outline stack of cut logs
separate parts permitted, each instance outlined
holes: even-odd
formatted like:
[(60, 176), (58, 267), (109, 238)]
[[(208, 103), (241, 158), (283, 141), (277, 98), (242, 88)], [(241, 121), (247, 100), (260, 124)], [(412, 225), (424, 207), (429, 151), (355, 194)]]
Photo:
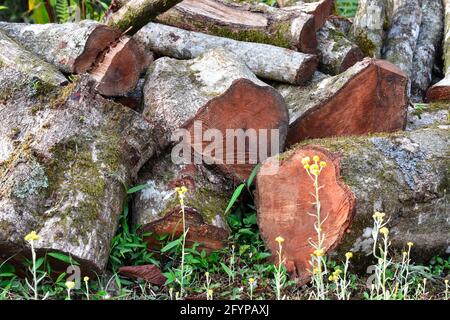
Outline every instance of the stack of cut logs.
[[(48, 252), (61, 252), (74, 257), (85, 273), (101, 273), (105, 268), (127, 194), (125, 186), (146, 184), (133, 198), (130, 215), (151, 246), (157, 245), (154, 235), (167, 234), (177, 237), (183, 232), (179, 202), (174, 187), (187, 186), (186, 207), (187, 240), (207, 250), (222, 249), (229, 234), (225, 210), (235, 185), (249, 178), (255, 165), (251, 158), (263, 163), (255, 180), (258, 223), (267, 248), (276, 253), (276, 236), (283, 236), (287, 270), (303, 284), (309, 279), (310, 239), (315, 236), (312, 193), (314, 187), (300, 159), (317, 155), (328, 164), (320, 176), (321, 209), (326, 219), (322, 227), (325, 235), (324, 248), (333, 256), (352, 250), (363, 267), (372, 249), (371, 218), (374, 211), (385, 211), (390, 220), (392, 247), (399, 249), (408, 241), (414, 241), (416, 258), (426, 259), (436, 254), (450, 253), (450, 214), (448, 198), (450, 161), (448, 114), (450, 95), (450, 0), (421, 1), (361, 0), (354, 21), (333, 15), (333, 0), (297, 1), (285, 7), (270, 7), (266, 5), (219, 0), (114, 0), (102, 24), (88, 20), (76, 23), (36, 25), (0, 22), (0, 259), (19, 264), (31, 253), (23, 237), (34, 229), (41, 237), (35, 245), (40, 256)], [(213, 140), (250, 128), (259, 135), (276, 128), (278, 135), (241, 148)], [(190, 163), (173, 163), (173, 134), (181, 129), (195, 137), (188, 141), (189, 158), (203, 160)], [(408, 101), (425, 97), (433, 104), (414, 109)], [(214, 129), (216, 135), (196, 137), (198, 130)], [(224, 149), (222, 153), (211, 151), (212, 141)], [(66, 267), (54, 259), (55, 271)], [(266, 160), (262, 153), (272, 149), (272, 157)], [(442, 52), (446, 72), (440, 72)], [(153, 268), (139, 268), (154, 276)], [(133, 276), (132, 267), (123, 272)], [(242, 155), (246, 163), (235, 162)]]

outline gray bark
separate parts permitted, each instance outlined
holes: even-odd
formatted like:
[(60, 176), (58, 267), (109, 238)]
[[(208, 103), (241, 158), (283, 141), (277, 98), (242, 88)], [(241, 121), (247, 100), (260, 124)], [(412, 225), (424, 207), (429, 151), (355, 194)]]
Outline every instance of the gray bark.
[(320, 58), (319, 67), (323, 72), (334, 75), (338, 74), (343, 72), (356, 63), (364, 58), (364, 55), (360, 48), (348, 40), (345, 35), (336, 28), (334, 26), (331, 22), (326, 22), (324, 26), (319, 31), (317, 35), (319, 44), (318, 47)]
[(68, 73), (76, 73), (81, 74), (86, 72), (92, 67), (96, 60), (98, 55), (104, 51), (121, 36), (119, 32), (93, 21), (87, 20), (78, 23), (52, 24), (34, 24), (12, 23), (0, 22), (0, 29), (4, 31), (6, 35), (15, 40), (28, 50), (36, 54), (62, 71)]
[(385, 0), (360, 0), (359, 3), (357, 12), (353, 22), (353, 28), (352, 26), (351, 34), (357, 44), (363, 51), (366, 56), (378, 58), (380, 57), (383, 44), (384, 34), (384, 25), (386, 16), (385, 5)]
[(287, 11), (265, 5), (254, 5), (230, 3), (225, 1), (209, 0), (185, 0), (157, 18), (157, 22), (189, 30), (230, 38), (241, 41), (264, 43), (299, 51), (306, 53), (315, 53), (317, 49), (317, 43), (315, 29), (314, 17), (301, 11)]
[[(92, 81), (83, 80), (77, 84), (71, 84), (65, 87), (41, 86), (28, 77), (18, 75), (16, 65), (1, 65), (0, 70), (1, 97), (0, 103), (0, 261), (7, 259), (21, 267), (24, 257), (30, 257), (29, 244), (24, 241), (25, 235), (35, 230), (41, 238), (34, 244), (39, 256), (49, 252), (62, 252), (80, 263), (84, 275), (102, 272), (108, 260), (111, 240), (115, 234), (126, 193), (123, 184), (130, 185), (133, 178), (152, 152), (149, 125), (139, 114), (92, 93)], [(67, 266), (56, 265), (54, 271), (63, 273)], [(46, 77), (57, 78), (61, 75), (57, 72)]]
[(290, 127), (288, 133), (287, 144), (292, 145), (303, 139), (345, 135), (366, 134), (371, 132), (392, 131), (403, 129), (406, 123), (407, 102), (406, 89), (406, 76), (395, 66), (383, 61), (366, 58), (339, 75), (326, 78), (320, 81), (315, 81), (307, 87), (298, 87), (286, 85), (281, 85), (276, 87), (285, 99), (288, 106), (290, 118)]
[(150, 50), (158, 54), (173, 57), (179, 59), (192, 59), (209, 50), (220, 47), (225, 49), (233, 53), (243, 62), (247, 65), (249, 69), (259, 77), (272, 80), (296, 84), (301, 84), (308, 81), (311, 77), (315, 70), (317, 65), (317, 60), (316, 56), (293, 51), (264, 44), (244, 42), (184, 30), (173, 27), (157, 24), (149, 23), (134, 36), (136, 40), (144, 44)]
[(118, 29), (124, 32), (129, 31), (132, 33), (136, 32), (159, 14), (169, 9), (183, 0), (134, 0), (132, 1), (122, 1), (118, 3), (118, 6), (122, 6), (117, 11), (107, 16), (106, 24), (110, 26)]
[(422, 21), (414, 55), (412, 69), (412, 77), (411, 81), (412, 87), (412, 95), (417, 101), (421, 101), (432, 80), (432, 72), (435, 61), (437, 51), (442, 39), (443, 23), (443, 9), (442, 0), (429, 0), (422, 3)]
[(339, 16), (333, 16), (335, 15), (331, 16), (328, 19), (334, 26), (346, 36), (349, 36), (353, 25), (353, 21), (345, 17)]
[[(194, 120), (202, 120), (206, 127), (219, 130), (225, 135), (226, 129), (255, 128), (280, 129), (280, 148), (283, 148), (288, 118), (286, 107), (282, 97), (271, 87), (262, 82), (241, 62), (232, 54), (221, 49), (215, 49), (204, 54), (195, 59), (187, 61), (182, 61), (169, 58), (159, 58), (149, 69), (144, 89), (144, 108), (143, 115), (149, 122), (161, 148), (171, 145), (171, 136), (181, 128), (192, 128)], [(232, 176), (245, 179), (241, 174), (240, 170), (248, 165), (237, 166), (238, 173), (225, 164), (218, 166)], [(233, 91), (240, 92), (244, 87), (248, 88), (246, 99), (235, 100)], [(196, 146), (195, 150), (201, 154), (200, 146)], [(235, 113), (237, 106), (240, 110)]]
[(412, 0), (403, 3), (394, 11), (390, 25), (390, 28), (386, 38), (386, 42), (383, 51), (383, 57), (399, 67), (411, 78), (412, 74), (412, 67), (414, 54), (419, 34), (422, 18), (422, 12), (420, 4), (420, 0)]
[[(55, 67), (42, 60), (25, 49), (4, 34), (4, 32), (0, 30), (0, 70), (5, 73), (1, 80), (10, 82), (11, 83), (19, 83), (24, 78), (28, 78), (29, 81), (33, 81), (43, 86), (48, 86), (53, 87), (65, 85), (68, 81)], [(6, 81), (6, 69), (7, 65), (14, 72), (10, 72), (10, 78)], [(2, 84), (0, 87), (4, 90), (6, 84)], [(5, 67), (5, 71), (3, 71), (3, 66)]]

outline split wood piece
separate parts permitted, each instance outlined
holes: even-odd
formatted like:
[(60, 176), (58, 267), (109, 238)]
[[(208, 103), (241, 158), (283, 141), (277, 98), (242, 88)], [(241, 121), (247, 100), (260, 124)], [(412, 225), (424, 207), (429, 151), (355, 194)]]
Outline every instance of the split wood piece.
[(411, 93), (415, 100), (419, 101), (423, 101), (424, 94), (429, 87), (432, 80), (432, 73), (436, 55), (442, 39), (443, 25), (443, 9), (442, 0), (429, 0), (422, 3), (422, 21), (414, 55), (412, 67), (411, 82), (412, 89)]
[(403, 3), (394, 11), (390, 25), (390, 28), (387, 34), (385, 44), (383, 50), (383, 57), (387, 60), (398, 66), (410, 79), (412, 75), (412, 69), (413, 59), (422, 20), (421, 0), (410, 0)]
[(118, 273), (122, 275), (132, 279), (137, 280), (141, 279), (149, 283), (160, 286), (164, 285), (167, 279), (166, 278), (158, 267), (154, 265), (141, 265), (139, 266), (125, 266), (119, 268)]
[(372, 214), (376, 211), (385, 212), (393, 251), (404, 250), (408, 241), (413, 242), (412, 254), (414, 261), (426, 261), (435, 255), (444, 255), (450, 243), (448, 202), (449, 196), (446, 187), (449, 177), (450, 126), (371, 137), (347, 137), (312, 140), (280, 155), (281, 164), (276, 175), (266, 175), (266, 171), (273, 172), (270, 160), (262, 166), (256, 178), (257, 189), (256, 193), (258, 223), (263, 240), (275, 256), (279, 249), (275, 237), (284, 237), (283, 253), (288, 271), (303, 284), (310, 280), (311, 256), (314, 250), (308, 240), (317, 240), (317, 234), (314, 228), (316, 218), (310, 215), (316, 212), (313, 195), (315, 191), (312, 180), (306, 172), (301, 161), (303, 157), (317, 155), (328, 164), (319, 175), (322, 230), (325, 237), (323, 248), (331, 258), (345, 260), (344, 254), (349, 251), (354, 253), (353, 265), (362, 271), (375, 260), (371, 255), (373, 244), (371, 232), (373, 225)]
[(179, 59), (192, 59), (209, 50), (216, 48), (222, 48), (235, 54), (241, 61), (247, 65), (249, 69), (259, 77), (276, 81), (295, 84), (302, 84), (306, 82), (310, 79), (317, 67), (318, 61), (315, 55), (306, 54), (265, 44), (243, 42), (230, 39), (213, 36), (159, 24), (149, 23), (136, 34), (133, 38), (145, 45), (147, 49), (157, 54), (172, 57)]
[[(215, 49), (204, 54), (195, 59), (182, 61), (165, 57), (159, 59), (150, 67), (144, 90), (144, 116), (152, 126), (161, 149), (171, 144), (171, 137), (185, 128), (192, 138), (183, 142), (192, 144), (195, 152), (210, 163), (214, 163), (223, 171), (238, 181), (246, 180), (257, 162), (262, 161), (267, 147), (267, 153), (274, 155), (283, 150), (288, 123), (288, 115), (286, 105), (282, 97), (276, 90), (259, 80), (235, 55), (222, 49)], [(249, 143), (234, 143), (237, 135), (248, 134)], [(212, 137), (207, 135), (219, 134), (223, 137)], [(206, 133), (207, 128), (215, 130), (210, 132)]]
[(133, 224), (140, 226), (139, 232), (143, 234), (152, 233), (143, 239), (149, 244), (149, 248), (156, 248), (159, 243), (154, 236), (169, 235), (174, 238), (179, 238), (183, 233), (183, 217), (179, 200), (175, 188), (185, 186), (188, 190), (184, 195), (186, 229), (189, 228), (186, 240), (188, 245), (199, 244), (198, 250), (204, 249), (208, 251), (222, 249), (229, 234), (225, 211), (233, 189), (233, 184), (225, 179), (220, 175), (202, 165), (188, 164), (175, 164), (170, 153), (166, 153), (156, 159), (152, 159), (139, 173), (139, 182), (147, 184), (146, 188), (135, 194), (133, 201)]
[(441, 100), (446, 101), (450, 101), (450, 0), (443, 0), (445, 8), (445, 26), (443, 48), (444, 72), (445, 76), (444, 79), (432, 86), (427, 92), (427, 99), (430, 101), (437, 101)]
[(319, 54), (320, 58), (319, 67), (323, 72), (333, 75), (335, 75), (343, 72), (365, 57), (360, 48), (347, 39), (344, 33), (338, 30), (332, 23), (327, 21), (323, 27), (319, 31), (317, 35), (319, 45), (318, 46)]
[[(15, 72), (16, 65), (1, 65), (0, 70), (1, 97), (0, 123), (0, 260), (16, 265), (17, 269), (24, 268), (24, 259), (31, 259), (30, 245), (23, 238), (32, 231), (36, 231), (41, 238), (33, 243), (39, 258), (50, 252), (64, 253), (80, 263), (82, 274), (94, 275), (103, 271), (108, 261), (111, 241), (115, 235), (126, 196), (123, 184), (129, 185), (143, 164), (149, 159), (151, 135), (148, 124), (141, 115), (92, 93), (93, 81), (85, 76), (78, 85), (73, 83), (64, 87), (40, 86), (33, 80), (34, 69), (28, 77)], [(53, 265), (52, 269), (58, 274), (66, 271), (67, 264), (48, 257)], [(59, 72), (45, 75), (49, 79), (56, 79), (60, 76)]]
[[(158, 15), (166, 11), (183, 0), (133, 0), (131, 1), (118, 1), (114, 3), (106, 17), (105, 22), (107, 25), (120, 30), (123, 32), (128, 32), (133, 35), (136, 32)], [(113, 10), (117, 10), (114, 13)]]
[(289, 11), (291, 10), (295, 11), (299, 10), (304, 13), (314, 15), (315, 25), (316, 32), (324, 25), (328, 18), (331, 14), (333, 9), (333, 0), (317, 0), (319, 1), (307, 2), (297, 1), (297, 3), (289, 6), (284, 7), (283, 10)]
[(357, 12), (353, 22), (353, 26), (351, 30), (351, 35), (355, 42), (359, 46), (366, 56), (374, 58), (380, 58), (383, 45), (384, 33), (384, 25), (386, 16), (385, 5), (385, 0), (360, 0), (359, 3)]
[[(0, 30), (0, 73), (4, 73), (0, 81), (19, 86), (25, 77), (30, 83), (34, 83), (34, 88), (37, 90), (41, 90), (45, 88), (62, 86), (68, 83), (67, 79), (52, 65), (42, 60), (38, 57), (26, 50), (10, 38), (6, 36), (4, 32)], [(2, 85), (1, 86), (3, 94), (6, 88)], [(7, 70), (9, 70), (9, 77), (6, 76)], [(2, 70), (4, 66), (6, 70)]]
[(277, 87), (286, 100), (290, 114), (290, 125), (286, 145), (290, 146), (306, 139), (350, 135), (363, 135), (378, 132), (391, 132), (405, 128), (408, 100), (406, 93), (407, 77), (398, 67), (386, 61), (366, 58), (343, 73), (334, 77), (330, 77), (304, 88), (291, 86), (283, 86)]
[(315, 28), (314, 16), (298, 11), (287, 11), (263, 5), (257, 5), (239, 4), (215, 0), (185, 0), (157, 18), (160, 23), (185, 29), (233, 39), (241, 41), (263, 43), (308, 53), (317, 53), (317, 42)]
[(98, 82), (97, 89), (99, 93), (109, 96), (123, 95), (132, 90), (136, 84), (140, 75), (152, 61), (152, 56), (150, 52), (145, 52), (143, 48), (132, 39), (122, 36), (119, 31), (92, 21), (86, 20), (78, 23), (50, 24), (39, 25), (34, 24), (12, 23), (0, 22), (0, 30), (30, 51), (36, 54), (65, 73), (83, 74), (89, 71)]

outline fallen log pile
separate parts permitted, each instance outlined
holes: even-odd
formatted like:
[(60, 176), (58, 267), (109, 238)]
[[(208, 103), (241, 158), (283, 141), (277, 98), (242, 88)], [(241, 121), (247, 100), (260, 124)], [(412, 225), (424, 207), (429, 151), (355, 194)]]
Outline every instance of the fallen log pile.
[[(393, 247), (400, 250), (407, 240), (416, 243), (418, 260), (449, 251), (448, 196), (450, 130), (448, 113), (450, 96), (450, 0), (410, 1), (397, 7), (385, 0), (362, 0), (354, 20), (332, 16), (333, 0), (289, 2), (289, 6), (275, 7), (238, 1), (206, 0), (163, 1), (159, 0), (114, 0), (103, 23), (88, 20), (76, 23), (36, 25), (0, 22), (0, 262), (10, 258), (18, 266), (31, 254), (24, 237), (34, 229), (40, 236), (36, 248), (39, 256), (56, 251), (73, 257), (87, 275), (104, 271), (127, 193), (123, 185), (143, 185), (132, 197), (130, 217), (151, 248), (159, 245), (157, 237), (166, 234), (177, 237), (183, 234), (183, 215), (175, 187), (186, 187), (188, 191), (183, 199), (188, 245), (199, 243), (199, 248), (209, 251), (223, 248), (230, 233), (225, 212), (234, 187), (248, 178), (257, 163), (263, 164), (255, 179), (258, 225), (268, 248), (276, 254), (275, 237), (283, 236), (287, 270), (302, 283), (307, 282), (311, 248), (308, 241), (314, 234), (311, 182), (300, 160), (317, 155), (327, 164), (320, 176), (322, 210), (328, 217), (323, 227), (326, 238), (324, 249), (337, 257), (351, 249), (365, 267), (370, 244), (371, 217), (374, 211), (384, 211), (390, 217)], [(165, 279), (154, 265), (120, 269), (120, 273), (161, 284)], [(445, 78), (439, 80), (440, 52), (444, 51)], [(425, 94), (428, 101), (441, 101), (424, 106), (411, 105), (410, 100), (422, 101)], [(54, 261), (56, 271), (65, 271), (60, 262)], [(442, 43), (444, 25), (446, 36)]]

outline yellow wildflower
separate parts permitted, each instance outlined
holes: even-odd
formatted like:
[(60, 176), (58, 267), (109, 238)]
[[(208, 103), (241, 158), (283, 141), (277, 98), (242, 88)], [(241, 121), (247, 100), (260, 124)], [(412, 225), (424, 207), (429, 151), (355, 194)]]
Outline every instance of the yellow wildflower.
[(334, 276), (338, 277), (342, 272), (340, 269), (336, 269), (333, 273), (333, 277)]
[(279, 236), (275, 238), (275, 241), (279, 243), (280, 244), (284, 242), (285, 240), (283, 237)]
[(208, 289), (208, 293), (207, 291), (208, 295), (208, 296), (212, 297), (213, 293), (213, 290), (212, 289)]
[(444, 282), (446, 285), (450, 282), (449, 281), (448, 279), (445, 279)]
[(339, 277), (334, 275), (330, 275), (328, 279), (330, 282), (337, 282), (339, 279)]
[(379, 232), (385, 236), (388, 236), (389, 233), (389, 229), (386, 227), (382, 227), (384, 228), (381, 228)]
[(345, 257), (349, 260), (353, 257), (353, 253), (351, 252), (347, 252), (345, 255)]
[(309, 164), (310, 160), (310, 157), (303, 157), (301, 161), (304, 166), (308, 164)]
[(414, 245), (413, 242), (408, 242), (407, 244), (409, 248), (410, 246), (410, 248)]
[(248, 283), (249, 281), (250, 286), (251, 285), (255, 282), (255, 279), (253, 278), (249, 278)]
[(75, 283), (74, 281), (69, 281), (65, 282), (65, 284), (66, 288), (70, 290), (74, 289), (76, 284)]
[(310, 165), (309, 164), (305, 164), (304, 167), (304, 169), (308, 170), (310, 167)]
[(40, 240), (38, 239), (40, 238), (35, 231), (31, 231), (30, 233), (26, 235), (24, 239), (28, 242)]
[(385, 213), (379, 212), (375, 212), (373, 216), (374, 219), (377, 220), (382, 221), (385, 216)]
[(91, 279), (87, 276), (85, 276), (83, 279), (84, 282), (87, 282)]
[(321, 161), (319, 165), (320, 165), (321, 169), (322, 168), (326, 167), (327, 163), (325, 161)]
[(315, 256), (320, 257), (324, 255), (324, 253), (323, 249), (317, 249), (319, 250), (315, 250), (313, 253)]
[(181, 187), (176, 187), (175, 190), (179, 195), (182, 195), (188, 191), (187, 187), (183, 186)]
[(313, 157), (313, 161), (317, 163), (318, 162), (320, 161), (320, 157), (316, 155)]

